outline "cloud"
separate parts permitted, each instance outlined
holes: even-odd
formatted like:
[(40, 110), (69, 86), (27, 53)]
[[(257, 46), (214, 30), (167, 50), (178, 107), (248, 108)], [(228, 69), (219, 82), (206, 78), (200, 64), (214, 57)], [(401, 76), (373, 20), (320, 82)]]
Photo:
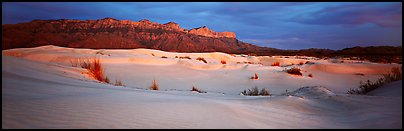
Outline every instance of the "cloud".
[(379, 26), (384, 27), (402, 27), (402, 7), (401, 3), (348, 3), (346, 4), (328, 5), (321, 9), (312, 12), (308, 12), (304, 14), (300, 14), (289, 20), (293, 21), (306, 24), (331, 25), (359, 25), (368, 23), (372, 23)]

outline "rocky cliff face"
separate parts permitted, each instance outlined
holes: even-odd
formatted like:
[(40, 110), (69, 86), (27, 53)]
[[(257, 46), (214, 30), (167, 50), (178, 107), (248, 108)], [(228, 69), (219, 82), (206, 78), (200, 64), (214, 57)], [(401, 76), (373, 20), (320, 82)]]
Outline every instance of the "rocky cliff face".
[(91, 48), (95, 49), (104, 48), (108, 49), (115, 48), (127, 49), (140, 48), (146, 48), (157, 49), (166, 51), (189, 52), (210, 52), (217, 51), (231, 53), (247, 53), (259, 49), (260, 47), (246, 43), (237, 40), (234, 32), (216, 32), (207, 28), (206, 26), (189, 30), (181, 28), (177, 23), (171, 22), (161, 24), (147, 20), (141, 20), (137, 22), (128, 20), (119, 20), (111, 18), (106, 18), (97, 20), (69, 20), (65, 19), (55, 20), (35, 20), (26, 23), (2, 25), (2, 49), (33, 47), (45, 45), (53, 45), (78, 48)]

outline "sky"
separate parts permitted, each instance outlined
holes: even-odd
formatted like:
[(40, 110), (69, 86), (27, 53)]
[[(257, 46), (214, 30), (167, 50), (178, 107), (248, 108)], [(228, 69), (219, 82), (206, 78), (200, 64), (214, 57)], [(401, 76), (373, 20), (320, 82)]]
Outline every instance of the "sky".
[(332, 49), (336, 50), (356, 46), (377, 46), (384, 45), (397, 46), (402, 45), (402, 2), (115, 2), (21, 2), (2, 2), (2, 24), (12, 24), (32, 21), (35, 19), (68, 19), (93, 20), (111, 17), (120, 20), (127, 20), (138, 21), (145, 19), (162, 24), (169, 22), (174, 22), (179, 24), (183, 29), (189, 29), (206, 26), (210, 29), (218, 32), (227, 31), (235, 32), (238, 40), (256, 45), (281, 49), (302, 49), (315, 48)]

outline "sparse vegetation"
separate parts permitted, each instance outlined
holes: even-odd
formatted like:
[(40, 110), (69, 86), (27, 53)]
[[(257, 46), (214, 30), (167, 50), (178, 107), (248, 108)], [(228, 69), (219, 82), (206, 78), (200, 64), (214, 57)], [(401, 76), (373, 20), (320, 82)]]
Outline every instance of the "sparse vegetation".
[(204, 58), (200, 57), (199, 57), (195, 60), (204, 61), (202, 62), (207, 63), (207, 62)]
[(299, 65), (303, 65), (304, 64), (301, 60), (301, 62), (299, 62)]
[(271, 95), (267, 89), (263, 88), (262, 88), (260, 91), (256, 85), (255, 87), (251, 89), (245, 90), (242, 92), (241, 93), (242, 95), (255, 96), (260, 96), (258, 95), (265, 96), (269, 96)]
[(188, 56), (185, 56), (183, 57), (181, 56), (178, 58), (183, 59), (192, 59)]
[(153, 53), (150, 55), (155, 56)]
[(364, 76), (366, 74), (360, 73), (356, 73), (353, 75), (357, 75)]
[(378, 79), (374, 82), (372, 82), (369, 80), (367, 80), (364, 84), (361, 80), (360, 83), (360, 84), (359, 88), (355, 89), (351, 89), (347, 91), (347, 94), (365, 94), (373, 90), (382, 86), (383, 85), (391, 82), (394, 81), (402, 80), (402, 72), (401, 68), (395, 67), (393, 68), (392, 68), (390, 73), (386, 74), (383, 74), (383, 77)]
[(87, 69), (90, 76), (97, 80), (101, 82), (110, 83), (109, 78), (106, 76), (104, 76), (104, 70), (100, 62), (99, 58), (92, 58), (92, 60), (88, 59), (82, 59), (84, 60), (78, 59), (73, 60), (75, 61), (71, 61), (72, 65), (73, 66), (77, 67), (79, 64), (81, 67), (82, 68)]
[(313, 75), (312, 74), (308, 74), (308, 77), (313, 77)]
[(270, 66), (280, 66), (280, 62), (276, 61), (277, 62), (275, 62)]
[(118, 86), (124, 86), (123, 82), (120, 80), (115, 80), (115, 84), (113, 85)]
[(292, 68), (288, 70), (287, 69), (287, 73), (294, 75), (302, 76), (301, 69), (294, 67)]
[(250, 79), (257, 80), (260, 78), (258, 76), (255, 72), (255, 75), (250, 78)]
[(167, 58), (169, 57), (163, 56), (160, 58)]
[(221, 64), (226, 64), (227, 62), (225, 60), (221, 60)]
[(159, 86), (156, 80), (153, 80), (152, 84), (149, 88), (152, 90), (159, 90)]
[(199, 89), (194, 86), (193, 86), (191, 91), (195, 91), (199, 93), (208, 93), (205, 91), (203, 91)]

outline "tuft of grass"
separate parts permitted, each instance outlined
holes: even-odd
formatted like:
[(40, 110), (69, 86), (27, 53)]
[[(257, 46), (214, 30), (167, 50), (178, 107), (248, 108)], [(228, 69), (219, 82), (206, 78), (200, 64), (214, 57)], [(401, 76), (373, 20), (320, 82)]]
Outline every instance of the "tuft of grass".
[(258, 76), (255, 72), (254, 76), (253, 76), (249, 79), (257, 80), (260, 78)]
[(270, 66), (280, 66), (280, 62), (276, 61), (277, 62), (275, 62)]
[(227, 62), (225, 60), (221, 60), (221, 64), (226, 64)]
[(169, 57), (163, 56), (160, 58), (167, 58)]
[(113, 85), (118, 86), (124, 86), (123, 82), (120, 80), (115, 80), (115, 84)]
[(199, 93), (208, 93), (205, 91), (203, 91), (199, 89), (194, 86), (193, 86), (191, 90), (191, 91), (195, 91)]
[(287, 73), (294, 75), (301, 76), (302, 76), (301, 69), (294, 67), (292, 68), (288, 70), (287, 69)]
[(251, 89), (245, 90), (242, 92), (241, 93), (242, 95), (255, 96), (260, 96), (258, 95), (265, 96), (269, 96), (271, 95), (267, 89), (263, 88), (262, 88), (260, 91), (256, 85), (255, 87)]
[(312, 77), (314, 76), (310, 73), (309, 75), (308, 73), (308, 77)]
[[(110, 81), (108, 77), (104, 75), (104, 70), (100, 62), (99, 58), (93, 58), (90, 60), (91, 59), (78, 60), (78, 62), (82, 68), (87, 69), (89, 71), (89, 75), (95, 79), (101, 82), (110, 83)], [(75, 64), (76, 66), (78, 65), (76, 64)]]
[[(101, 82), (112, 84), (108, 76), (105, 76), (104, 71), (104, 69), (101, 63), (99, 58), (95, 58), (95, 57), (90, 59), (88, 58), (84, 59), (76, 58), (72, 60), (70, 60), (70, 62), (73, 67), (77, 67), (79, 66), (82, 68), (86, 69), (88, 72), (89, 76)], [(121, 80), (116, 80), (114, 85), (117, 86), (124, 86)]]
[(185, 56), (183, 57), (181, 56), (178, 58), (183, 59), (192, 59), (188, 56)]
[(199, 57), (195, 60), (203, 61), (204, 63), (208, 63), (207, 62), (203, 57)]
[(347, 94), (365, 94), (378, 88), (384, 85), (385, 84), (395, 81), (402, 80), (402, 72), (401, 68), (395, 67), (393, 67), (389, 73), (385, 74), (382, 75), (384, 76), (380, 78), (373, 82), (372, 82), (369, 80), (367, 80), (364, 84), (361, 80), (359, 88), (355, 89), (351, 89), (347, 91)]
[(156, 80), (153, 80), (152, 84), (149, 88), (152, 90), (159, 90), (159, 86)]

